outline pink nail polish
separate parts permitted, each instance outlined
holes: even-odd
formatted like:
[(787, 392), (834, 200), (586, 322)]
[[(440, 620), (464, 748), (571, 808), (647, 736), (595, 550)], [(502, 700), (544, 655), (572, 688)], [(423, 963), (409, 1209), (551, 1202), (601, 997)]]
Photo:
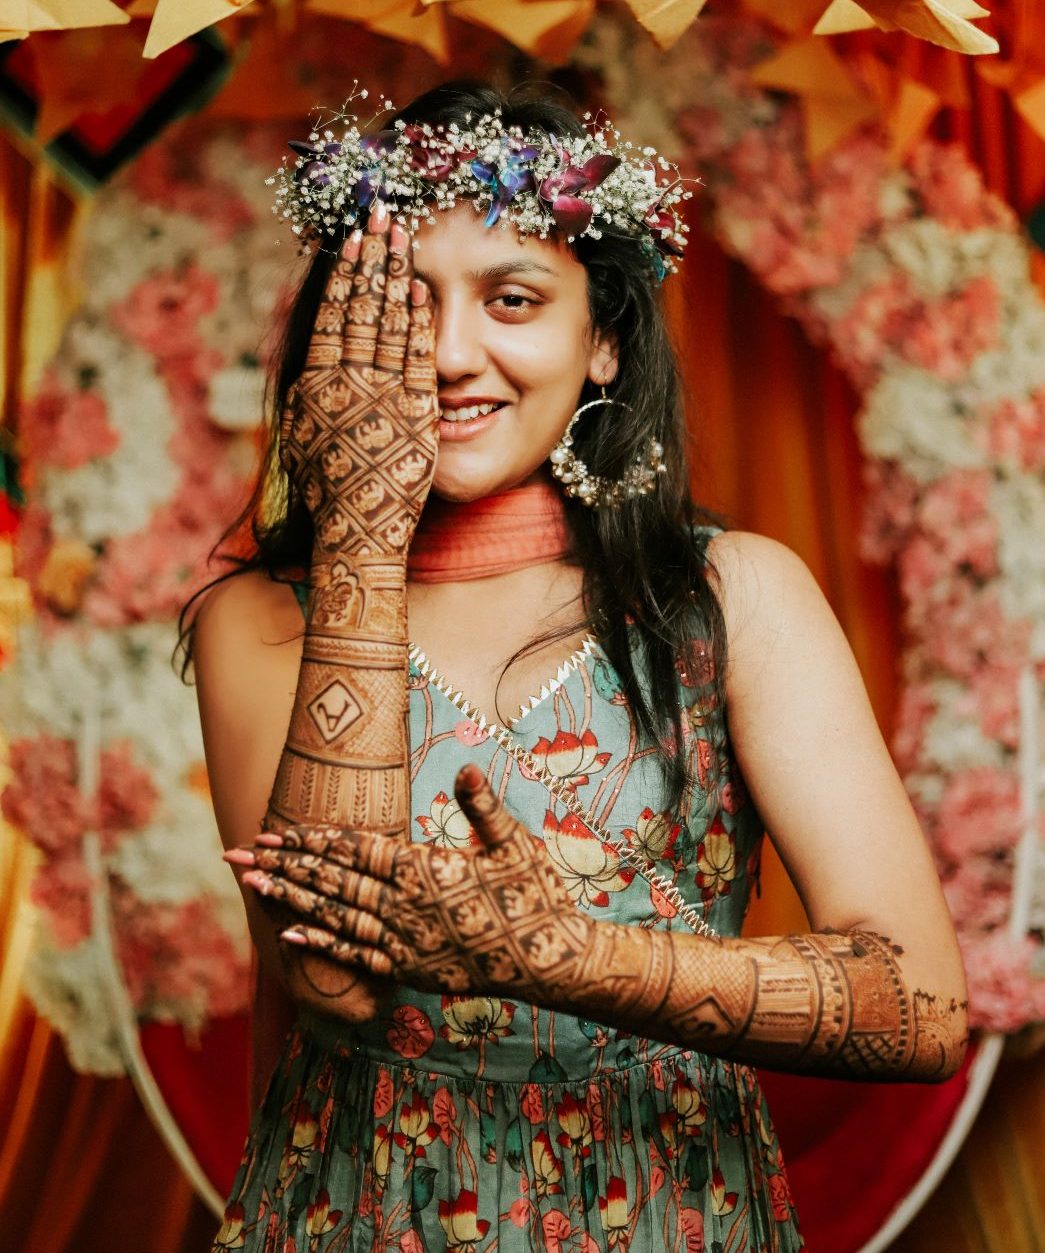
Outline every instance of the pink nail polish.
[(409, 235), (403, 226), (396, 221), (391, 224), (389, 235), (389, 247), (392, 252), (401, 255), (405, 255), (409, 249)]
[(288, 929), (281, 933), (280, 938), (285, 941), (292, 944), (301, 945), (307, 944), (307, 939), (299, 932)]
[(227, 863), (246, 866), (255, 866), (255, 855), (249, 849), (235, 848), (224, 852), (223, 858)]
[(251, 870), (242, 876), (242, 880), (261, 894), (266, 895), (270, 894), (272, 887), (272, 883), (268, 876), (259, 871)]
[(363, 236), (363, 231), (359, 228), (355, 228), (346, 239), (342, 251), (342, 255), (346, 260), (353, 261), (358, 257)]
[(411, 304), (416, 307), (425, 303), (427, 295), (427, 291), (426, 286), (422, 280), (418, 279), (413, 279), (410, 286)]
[(273, 848), (282, 848), (284, 843), (283, 837), (277, 834), (269, 832), (261, 832), (255, 839), (256, 844), (264, 847)]
[(388, 228), (389, 220), (389, 213), (387, 207), (383, 201), (378, 200), (371, 212), (369, 220), (369, 229), (371, 233), (382, 233)]

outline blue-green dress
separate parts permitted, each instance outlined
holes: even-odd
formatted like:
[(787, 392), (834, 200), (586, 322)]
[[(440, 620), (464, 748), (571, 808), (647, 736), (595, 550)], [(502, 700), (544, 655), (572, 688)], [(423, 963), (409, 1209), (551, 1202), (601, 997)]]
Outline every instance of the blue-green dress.
[[(293, 1031), (252, 1127), (215, 1248), (295, 1253), (390, 1250), (406, 1253), (517, 1253), (521, 1250), (751, 1253), (802, 1249), (779, 1144), (752, 1069), (508, 998), (432, 995), (401, 987), (381, 1019), (358, 1029), (309, 1015)], [(612, 850), (609, 840), (625, 841), (722, 935), (738, 935), (757, 871), (762, 829), (731, 756), (720, 711), (706, 709), (706, 661), (698, 646), (678, 666), (692, 780), (681, 807), (669, 809), (654, 747), (640, 735), (623, 696), (618, 677), (596, 642), (590, 641), (565, 663), (544, 694), (507, 727), (489, 726), (415, 648), (410, 663), (412, 839), (463, 848), (475, 837), (452, 795), (452, 781), (464, 762), (477, 762), (511, 811), (543, 840), (574, 901), (595, 917), (641, 927), (689, 929), (665, 894)], [(553, 782), (542, 781), (532, 763), (545, 766)], [(529, 751), (520, 763), (511, 746)]]

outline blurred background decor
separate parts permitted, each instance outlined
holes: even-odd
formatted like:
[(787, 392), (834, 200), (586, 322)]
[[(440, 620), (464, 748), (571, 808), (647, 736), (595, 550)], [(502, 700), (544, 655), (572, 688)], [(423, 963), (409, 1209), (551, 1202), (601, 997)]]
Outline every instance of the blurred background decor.
[[(593, 0), (255, 0), (51, 0), (0, 6), (0, 213), (4, 497), (0, 503), (0, 716), (6, 741), (0, 840), (0, 1228), (31, 1252), (133, 1248), (137, 1206), (147, 1205), (169, 1251), (205, 1247), (243, 1139), (249, 950), (233, 881), (219, 859), (193, 696), (171, 663), (179, 606), (216, 572), (206, 554), (245, 501), (263, 431), (265, 372), (280, 314), (302, 261), (274, 217), (266, 180), (311, 107), (341, 100), (354, 79), (399, 103), (448, 76), (551, 80), (701, 178), (682, 281), (666, 293), (691, 395), (697, 497), (796, 549), (816, 573), (843, 623), (933, 848), (966, 955), (979, 1042), (961, 1076), (935, 1090), (768, 1077), (767, 1081), (810, 1249), (1029, 1250), (1045, 1247), (1045, 1185), (1033, 1163), (1045, 1104), (1045, 1066), (1035, 1048), (1045, 1014), (1045, 879), (1040, 858), (1045, 649), (1045, 269), (1040, 246), (1045, 178), (1045, 18), (1024, 2), (806, 0), (595, 4)], [(781, 866), (770, 855), (749, 930), (772, 934), (805, 925)]]

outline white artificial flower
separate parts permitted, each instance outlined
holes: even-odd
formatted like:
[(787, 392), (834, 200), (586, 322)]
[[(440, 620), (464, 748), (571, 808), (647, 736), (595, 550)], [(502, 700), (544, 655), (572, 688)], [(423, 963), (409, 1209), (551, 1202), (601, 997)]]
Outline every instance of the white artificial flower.
[(999, 536), (998, 560), (1002, 575), (999, 590), (1002, 604), (1008, 616), (1045, 621), (1045, 481), (1037, 474), (1019, 473), (997, 479), (991, 489), (992, 511), (998, 522)]
[(71, 471), (52, 466), (41, 467), (37, 498), (51, 514), (56, 534), (74, 536), (90, 544), (139, 530), (147, 524), (154, 510), (172, 496), (180, 473), (167, 448), (174, 429), (174, 419), (166, 389), (154, 370), (150, 357), (113, 330), (77, 314), (65, 334), (61, 352), (61, 371), (74, 380), (82, 371), (93, 374), (95, 388), (105, 401), (108, 423), (120, 436), (116, 449), (108, 456), (95, 458)]
[(956, 404), (953, 388), (927, 371), (896, 361), (880, 378), (865, 396), (865, 406), (858, 419), (860, 434), (865, 450), (876, 457), (899, 460), (907, 472), (920, 482), (928, 483), (954, 469), (979, 467), (985, 464), (985, 452), (977, 444), (970, 426)]
[(967, 698), (967, 690), (964, 684), (951, 680), (937, 680), (931, 684), (936, 708), (925, 729), (923, 741), (923, 755), (941, 771), (948, 774), (981, 766), (1003, 766), (1008, 756), (1000, 743), (985, 736), (975, 715), (960, 709), (963, 698)]
[[(157, 818), (146, 827), (122, 838), (108, 863), (110, 872), (119, 875), (144, 902), (181, 903), (205, 894), (234, 901), (239, 906), (240, 896), (230, 869), (222, 859), (222, 847), (211, 805), (204, 796), (183, 787), (170, 791), (159, 803)], [(238, 908), (238, 917), (235, 934), (244, 934), (245, 923), (242, 908)]]
[(90, 938), (70, 950), (52, 946), (41, 917), (37, 922), (33, 947), (27, 959), (23, 977), (23, 986), (38, 1012), (63, 1036), (71, 1064), (77, 1071), (111, 1077), (126, 1073), (126, 1068), (112, 1012), (111, 986), (103, 976), (94, 943)]
[(263, 423), (265, 415), (265, 375), (257, 366), (235, 365), (219, 371), (211, 378), (208, 401), (211, 420), (224, 429), (234, 431), (247, 431), (256, 429)]

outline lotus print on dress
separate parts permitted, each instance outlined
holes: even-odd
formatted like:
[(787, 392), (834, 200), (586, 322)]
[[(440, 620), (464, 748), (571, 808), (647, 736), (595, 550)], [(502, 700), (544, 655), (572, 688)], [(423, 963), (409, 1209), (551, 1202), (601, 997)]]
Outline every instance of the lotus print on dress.
[(539, 738), (530, 751), (531, 755), (553, 775), (575, 789), (588, 783), (591, 774), (601, 772), (610, 761), (612, 753), (599, 751), (597, 738), (589, 729), (578, 736), (573, 733), (559, 730), (551, 742), (544, 737)]
[(605, 906), (609, 904), (609, 893), (622, 891), (631, 882), (635, 872), (629, 868), (622, 868), (618, 854), (594, 836), (582, 822), (570, 813), (560, 821), (549, 810), (545, 817), (543, 834), (548, 852), (571, 898), (580, 906)]

